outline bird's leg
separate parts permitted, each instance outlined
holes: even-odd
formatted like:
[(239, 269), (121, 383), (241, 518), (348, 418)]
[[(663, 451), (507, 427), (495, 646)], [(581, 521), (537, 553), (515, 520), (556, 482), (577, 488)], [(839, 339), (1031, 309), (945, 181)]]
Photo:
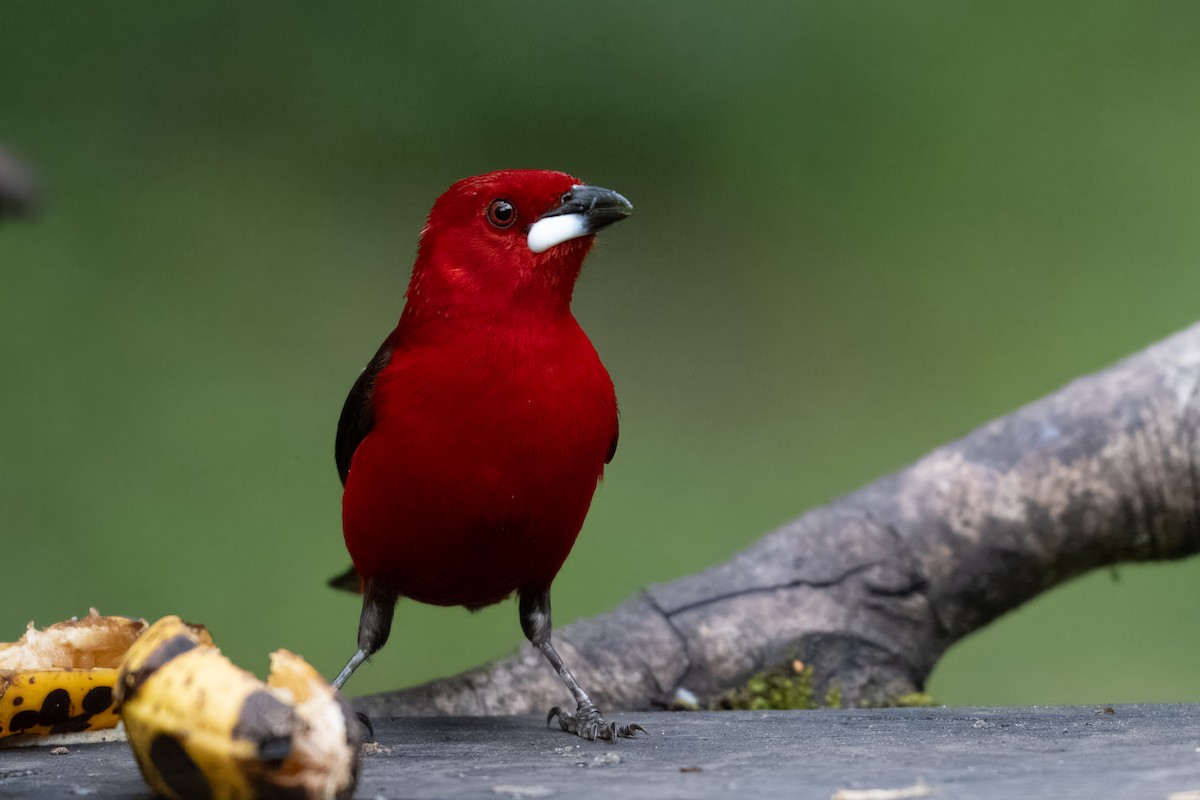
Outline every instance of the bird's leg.
[(358, 649), (332, 683), (333, 687), (340, 690), (357, 668), (372, 655), (384, 646), (390, 633), (397, 596), (393, 590), (374, 581), (367, 580), (363, 588), (363, 603), (358, 631)]
[[(332, 683), (335, 690), (340, 690), (356, 669), (385, 644), (390, 633), (397, 596), (395, 592), (372, 581), (366, 581), (363, 590), (363, 605), (361, 613), (358, 634), (358, 649)], [(374, 739), (374, 728), (368, 716), (360, 711), (356, 715), (368, 733), (364, 738), (369, 741)]]
[(551, 643), (551, 618), (549, 589), (521, 591), (519, 595), (519, 606), (522, 629), (529, 641), (539, 648), (564, 682), (577, 703), (577, 708), (574, 714), (557, 706), (551, 709), (547, 718), (547, 724), (557, 717), (561, 729), (585, 739), (614, 741), (619, 737), (634, 737), (638, 731), (645, 732), (643, 727), (635, 723), (624, 725), (606, 721), (599, 710), (568, 669)]

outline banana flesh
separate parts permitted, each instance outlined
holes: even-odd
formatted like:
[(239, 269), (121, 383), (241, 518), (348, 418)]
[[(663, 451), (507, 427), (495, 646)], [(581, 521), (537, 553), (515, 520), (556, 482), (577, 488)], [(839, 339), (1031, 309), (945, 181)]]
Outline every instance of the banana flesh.
[(177, 617), (166, 617), (149, 628), (128, 652), (117, 679), (116, 699), (131, 747), (145, 780), (156, 793), (169, 798), (352, 798), (358, 775), (359, 727), (353, 713), (331, 686), (303, 659), (285, 650), (273, 652), (270, 678), (265, 684), (224, 657), (201, 627), (186, 624)]
[(146, 626), (144, 621), (118, 617), (104, 617), (93, 608), (87, 617), (58, 623), (40, 631), (31, 625), (19, 642), (0, 644), (0, 746), (10, 737), (76, 733), (115, 727), (119, 719), (114, 707), (114, 689), (121, 659)]

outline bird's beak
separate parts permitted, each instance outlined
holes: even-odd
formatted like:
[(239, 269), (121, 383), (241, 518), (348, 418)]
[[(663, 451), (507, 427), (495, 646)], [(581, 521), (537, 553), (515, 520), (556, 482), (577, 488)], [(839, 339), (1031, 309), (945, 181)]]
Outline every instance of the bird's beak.
[(531, 252), (541, 253), (568, 240), (592, 234), (628, 216), (632, 211), (632, 205), (626, 198), (613, 190), (585, 185), (575, 185), (562, 197), (559, 205), (543, 214), (529, 229), (527, 241)]

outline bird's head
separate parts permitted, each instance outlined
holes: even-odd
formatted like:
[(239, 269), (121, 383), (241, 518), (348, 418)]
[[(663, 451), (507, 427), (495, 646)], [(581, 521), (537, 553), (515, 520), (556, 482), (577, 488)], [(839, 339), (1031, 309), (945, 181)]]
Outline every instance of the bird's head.
[(630, 214), (633, 206), (616, 191), (590, 186), (565, 173), (539, 170), (507, 170), (459, 180), (436, 200), (422, 234), (408, 294), (409, 308), (434, 310), (449, 316), (465, 311), (495, 312), (515, 309), (566, 310), (583, 261), (593, 243), (595, 233)]

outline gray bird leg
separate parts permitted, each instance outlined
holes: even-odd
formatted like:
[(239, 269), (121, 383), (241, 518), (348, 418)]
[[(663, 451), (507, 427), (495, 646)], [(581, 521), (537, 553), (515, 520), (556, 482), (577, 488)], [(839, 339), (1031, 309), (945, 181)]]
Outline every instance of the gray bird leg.
[(372, 655), (384, 646), (389, 636), (397, 597), (395, 592), (373, 581), (366, 581), (363, 592), (363, 603), (358, 632), (358, 649), (332, 683), (335, 689), (340, 690), (356, 669)]
[(551, 642), (551, 618), (549, 589), (532, 591), (521, 591), (519, 595), (519, 609), (522, 628), (526, 636), (546, 657), (575, 699), (578, 708), (573, 714), (558, 706), (551, 709), (547, 718), (547, 724), (556, 717), (562, 730), (592, 741), (597, 740), (615, 741), (620, 737), (634, 737), (638, 731), (645, 732), (643, 727), (635, 723), (624, 725), (606, 721), (599, 710), (566, 666)]

